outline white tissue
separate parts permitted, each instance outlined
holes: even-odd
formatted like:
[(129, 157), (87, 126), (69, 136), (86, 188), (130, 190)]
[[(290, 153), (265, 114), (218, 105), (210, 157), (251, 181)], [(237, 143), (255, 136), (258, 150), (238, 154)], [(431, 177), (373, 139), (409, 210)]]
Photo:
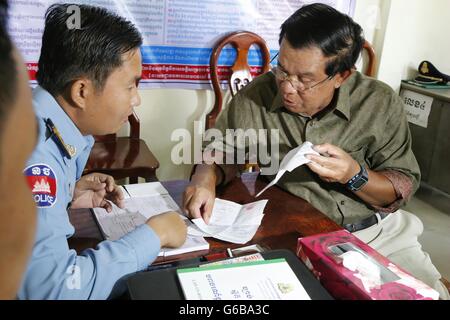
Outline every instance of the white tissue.
[(356, 272), (355, 276), (361, 280), (366, 291), (369, 292), (374, 288), (379, 288), (381, 285), (381, 272), (379, 267), (362, 254), (356, 251), (349, 251), (344, 253), (340, 256), (343, 260), (343, 266), (351, 271)]

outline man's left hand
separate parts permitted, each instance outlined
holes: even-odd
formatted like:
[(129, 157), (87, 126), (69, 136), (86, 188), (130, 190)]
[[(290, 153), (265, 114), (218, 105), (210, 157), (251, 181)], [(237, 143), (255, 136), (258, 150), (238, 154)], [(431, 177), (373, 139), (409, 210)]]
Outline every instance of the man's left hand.
[(114, 178), (108, 175), (99, 173), (93, 173), (81, 177), (77, 182), (75, 188), (71, 208), (75, 209), (82, 208), (92, 208), (101, 207), (105, 209), (109, 212), (111, 212), (112, 208), (110, 201), (117, 205), (118, 207), (123, 208), (124, 206), (123, 201), (124, 197), (121, 188), (115, 184)]
[(357, 161), (352, 158), (347, 152), (336, 146), (329, 144), (324, 144), (320, 145), (315, 145), (313, 149), (322, 155), (319, 156), (310, 154), (305, 157), (312, 161), (306, 165), (323, 180), (327, 182), (333, 183), (337, 182), (343, 184), (345, 184), (360, 171), (360, 166)]

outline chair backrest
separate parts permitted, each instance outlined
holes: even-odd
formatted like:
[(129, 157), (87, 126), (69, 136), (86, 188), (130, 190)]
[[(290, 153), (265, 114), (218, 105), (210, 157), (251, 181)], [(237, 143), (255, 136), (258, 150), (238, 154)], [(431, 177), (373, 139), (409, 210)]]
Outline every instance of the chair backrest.
[[(139, 119), (134, 111), (133, 112), (128, 118), (128, 121), (130, 125), (129, 137), (130, 139), (139, 140), (140, 138), (140, 123)], [(94, 136), (96, 142), (112, 142), (116, 141), (118, 135), (114, 134), (109, 134), (107, 135), (100, 135)]]
[(213, 108), (206, 118), (206, 129), (213, 128), (217, 117), (222, 110), (223, 98), (223, 94), (221, 88), (218, 69), (218, 60), (221, 52), (224, 47), (229, 44), (233, 46), (237, 52), (236, 60), (231, 68), (231, 72), (227, 78), (231, 94), (234, 95), (247, 84), (252, 80), (250, 69), (248, 62), (248, 53), (252, 44), (258, 45), (262, 54), (263, 63), (262, 68), (262, 73), (269, 71), (270, 57), (270, 53), (265, 40), (258, 35), (248, 31), (237, 31), (227, 35), (220, 39), (213, 48), (210, 60), (210, 75), (215, 95), (215, 103)]
[(375, 76), (375, 72), (376, 58), (375, 51), (371, 44), (367, 41), (366, 40), (363, 46), (363, 55), (365, 51), (367, 54), (368, 60), (366, 63), (367, 66), (365, 72), (364, 70), (364, 74), (368, 76), (373, 77)]

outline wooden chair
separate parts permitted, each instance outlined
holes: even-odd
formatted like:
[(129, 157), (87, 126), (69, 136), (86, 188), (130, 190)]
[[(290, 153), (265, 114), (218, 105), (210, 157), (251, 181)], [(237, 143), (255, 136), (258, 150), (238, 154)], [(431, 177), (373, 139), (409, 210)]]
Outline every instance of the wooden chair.
[(138, 177), (144, 178), (146, 182), (157, 181), (156, 173), (159, 163), (144, 141), (140, 137), (140, 124), (137, 116), (134, 112), (128, 118), (130, 125), (130, 133), (128, 137), (118, 137), (114, 134), (102, 136), (95, 136), (96, 141), (91, 152), (85, 169), (83, 174), (98, 172), (108, 174), (112, 176), (116, 179), (130, 178), (130, 183), (138, 183)]
[(365, 51), (366, 52), (368, 59), (366, 63), (367, 66), (365, 72), (364, 70), (364, 74), (368, 76), (373, 77), (375, 76), (375, 72), (376, 58), (375, 51), (371, 44), (367, 41), (366, 40), (363, 46), (363, 55)]
[(229, 44), (233, 46), (237, 52), (236, 60), (231, 68), (231, 72), (227, 77), (229, 88), (232, 95), (234, 95), (253, 79), (250, 71), (250, 67), (248, 63), (248, 53), (251, 45), (255, 44), (259, 46), (263, 58), (262, 73), (269, 71), (270, 59), (270, 53), (265, 40), (258, 35), (248, 31), (238, 31), (226, 35), (217, 42), (213, 48), (210, 60), (210, 75), (215, 95), (215, 103), (213, 108), (206, 118), (206, 129), (214, 127), (215, 122), (223, 107), (223, 94), (221, 88), (218, 69), (218, 60), (221, 52), (224, 47)]
[[(219, 74), (218, 62), (220, 54), (225, 46), (229, 44), (233, 46), (237, 52), (236, 59), (231, 68), (231, 72), (228, 74), (227, 79), (231, 95), (233, 96), (253, 79), (248, 61), (248, 55), (250, 47), (254, 44), (258, 45), (261, 52), (263, 61), (261, 73), (268, 72), (270, 67), (270, 53), (265, 40), (255, 33), (247, 31), (238, 31), (226, 35), (220, 39), (218, 41), (213, 48), (210, 60), (210, 76), (215, 95), (215, 103), (213, 109), (206, 117), (206, 129), (214, 127), (217, 117), (223, 109), (223, 95), (220, 83)], [(257, 164), (253, 164), (247, 163), (241, 169), (241, 171), (252, 171), (259, 170)]]

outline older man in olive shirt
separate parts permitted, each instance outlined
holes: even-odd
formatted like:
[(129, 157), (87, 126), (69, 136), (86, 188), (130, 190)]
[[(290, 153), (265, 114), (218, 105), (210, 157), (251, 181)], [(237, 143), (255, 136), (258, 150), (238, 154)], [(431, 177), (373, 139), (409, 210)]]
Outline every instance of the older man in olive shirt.
[[(420, 176), (419, 167), (411, 149), (411, 137), (401, 100), (387, 85), (354, 71), (354, 66), (361, 52), (363, 43), (362, 29), (347, 16), (325, 5), (313, 4), (302, 8), (295, 13), (282, 25), (280, 37), (280, 49), (277, 66), (271, 72), (256, 79), (238, 93), (219, 117), (216, 127), (225, 134), (227, 129), (278, 129), (280, 160), (291, 150), (306, 141), (312, 142), (320, 155), (309, 155), (310, 163), (284, 175), (277, 185), (304, 199), (335, 221), (405, 269), (439, 291), (441, 298), (448, 298), (448, 292), (439, 280), (441, 276), (432, 263), (428, 255), (422, 251), (417, 239), (424, 227), (419, 219), (410, 213), (397, 209), (409, 199), (419, 186)], [(236, 165), (202, 165), (197, 167), (190, 184), (185, 192), (184, 207), (192, 217), (202, 217), (208, 222), (215, 196), (215, 185), (225, 183), (234, 176)], [(246, 149), (250, 148), (252, 141), (247, 141)]]

